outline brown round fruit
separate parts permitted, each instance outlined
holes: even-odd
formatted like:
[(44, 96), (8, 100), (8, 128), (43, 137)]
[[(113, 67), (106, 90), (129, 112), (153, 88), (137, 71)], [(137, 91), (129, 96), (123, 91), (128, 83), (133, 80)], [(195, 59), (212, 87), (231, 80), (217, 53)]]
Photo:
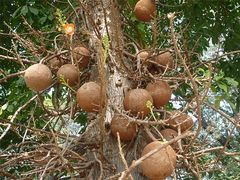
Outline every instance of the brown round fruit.
[(76, 47), (73, 50), (73, 58), (76, 63), (77, 63), (79, 68), (86, 68), (88, 66), (90, 58), (90, 53), (88, 49), (84, 47), (80, 46)]
[[(172, 147), (168, 145), (167, 147), (160, 150), (151, 156), (147, 158), (141, 163), (141, 167), (144, 175), (151, 179), (163, 179), (171, 175), (174, 170), (176, 166), (176, 154)], [(158, 147), (162, 145), (162, 143), (158, 141), (154, 141), (149, 144), (143, 149), (142, 156), (143, 156), (153, 150), (158, 148)]]
[(74, 86), (78, 84), (79, 82), (79, 72), (78, 70), (74, 65), (70, 64), (66, 64), (62, 66), (61, 66), (58, 71), (57, 74), (58, 81), (60, 82), (64, 79), (65, 82), (70, 86)]
[(116, 137), (117, 137), (117, 133), (118, 131), (121, 140), (125, 141), (129, 141), (133, 139), (136, 135), (137, 131), (137, 125), (134, 123), (130, 123), (127, 117), (125, 117), (122, 115), (114, 115), (111, 122), (111, 128), (112, 134)]
[(139, 52), (137, 56), (138, 56), (141, 61), (144, 61), (148, 58), (149, 54), (147, 51), (142, 51), (140, 52)]
[[(174, 138), (178, 136), (178, 134), (175, 130), (168, 128), (166, 129), (160, 131), (160, 132), (163, 137), (168, 141), (169, 141)], [(178, 149), (178, 143), (176, 142), (174, 143), (172, 143), (171, 146), (175, 151), (178, 151), (179, 147)]]
[(84, 111), (89, 112), (95, 112), (99, 111), (100, 107), (101, 93), (101, 89), (100, 85), (94, 82), (87, 82), (80, 87), (77, 92), (77, 100), (78, 104)]
[(172, 91), (170, 87), (166, 81), (157, 81), (154, 83), (149, 83), (146, 88), (146, 89), (151, 95), (153, 99), (153, 105), (158, 108), (167, 104), (169, 101), (171, 97), (172, 93)]
[(177, 131), (178, 131), (178, 127), (179, 125), (182, 133), (186, 131), (191, 129), (193, 126), (193, 121), (191, 117), (185, 113), (181, 113), (180, 111), (173, 111), (171, 114), (171, 118), (169, 119), (167, 123), (171, 126), (170, 127)]
[(156, 10), (155, 4), (154, 4), (152, 0), (140, 0), (140, 2), (139, 0), (135, 6), (134, 11), (135, 16), (141, 21), (147, 22), (151, 21), (152, 17), (153, 19), (154, 13)]
[(124, 101), (124, 106), (125, 110), (130, 111), (130, 112), (132, 115), (136, 115), (140, 114), (140, 116), (146, 116), (150, 111), (151, 110), (147, 107), (147, 103), (149, 100), (152, 104), (153, 102), (153, 100), (149, 92), (144, 89), (134, 89), (129, 91), (128, 91), (125, 96)]
[(62, 66), (62, 62), (56, 57), (53, 58), (48, 61), (48, 62), (50, 69), (54, 72), (55, 72)]
[(155, 62), (159, 64), (160, 66), (161, 64), (161, 69), (165, 70), (165, 69), (168, 65), (168, 68), (172, 68), (174, 67), (174, 63), (173, 58), (171, 53), (167, 51), (167, 52), (162, 53), (155, 58)]
[(42, 64), (34, 64), (26, 69), (24, 76), (24, 80), (25, 80), (27, 86), (32, 90), (37, 91), (41, 91), (45, 89), (51, 85), (52, 81), (52, 74), (50, 70), (46, 65)]

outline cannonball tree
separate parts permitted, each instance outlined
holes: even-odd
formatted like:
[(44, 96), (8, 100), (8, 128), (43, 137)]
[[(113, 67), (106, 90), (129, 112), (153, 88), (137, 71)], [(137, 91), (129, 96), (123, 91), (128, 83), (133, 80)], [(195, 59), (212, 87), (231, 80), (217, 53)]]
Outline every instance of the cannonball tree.
[(223, 2), (174, 1), (132, 0), (115, 1), (109, 0), (85, 1), (79, 0), (57, 1), (21, 1), (2, 2), (0, 17), (3, 21), (0, 25), (0, 84), (0, 176), (9, 179), (123, 179), (162, 179), (166, 178), (179, 179), (191, 179), (212, 178), (218, 179), (235, 178), (239, 176), (239, 119), (238, 115), (240, 102), (239, 89), (239, 38), (238, 9), (239, 1)]

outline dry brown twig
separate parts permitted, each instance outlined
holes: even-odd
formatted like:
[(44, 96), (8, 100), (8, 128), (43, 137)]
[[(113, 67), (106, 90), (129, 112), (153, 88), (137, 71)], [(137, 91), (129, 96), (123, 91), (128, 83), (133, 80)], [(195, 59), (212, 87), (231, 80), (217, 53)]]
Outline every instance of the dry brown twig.
[(103, 164), (102, 163), (98, 158), (96, 154), (96, 152), (93, 152), (95, 159), (98, 163), (100, 167), (100, 175), (98, 179), (98, 180), (102, 180), (103, 178)]
[(157, 140), (152, 133), (149, 128), (148, 125), (143, 125), (144, 129), (147, 134), (151, 139), (153, 141), (157, 141)]
[[(117, 133), (117, 137), (118, 145), (119, 153), (125, 167), (125, 170), (128, 170), (129, 168), (127, 162), (125, 158), (122, 150), (120, 137), (118, 131)], [(122, 173), (120, 178), (118, 179), (121, 180), (126, 180), (124, 179), (123, 179), (124, 173)], [(129, 175), (131, 180), (133, 180), (133, 178), (131, 174)]]
[(203, 103), (210, 107), (215, 111), (220, 114), (226, 119), (230, 122), (238, 129), (240, 128), (240, 123), (238, 122), (233, 118), (228, 115), (224, 112), (217, 108), (213, 105), (209, 103)]
[(18, 71), (20, 72), (10, 74), (5, 76), (6, 77), (4, 77), (0, 79), (0, 83), (2, 83), (7, 80), (14, 77), (18, 76), (23, 75), (25, 71)]
[[(15, 119), (21, 110), (28, 106), (29, 104), (37, 98), (37, 95), (34, 96), (22, 106), (17, 109), (17, 110), (12, 117), (11, 116), (10, 122), (13, 123)], [(0, 138), (0, 140), (5, 136), (10, 129), (11, 128), (11, 124), (7, 124), (9, 125), (7, 127), (1, 135)]]
[(193, 138), (191, 143), (188, 145), (191, 146), (192, 144), (196, 139), (200, 133), (200, 132), (202, 128), (202, 121), (201, 104), (201, 100), (200, 100), (198, 88), (195, 80), (194, 80), (192, 75), (185, 61), (185, 59), (182, 55), (178, 47), (178, 44), (176, 36), (174, 30), (174, 21), (175, 15), (174, 13), (170, 13), (169, 12), (168, 17), (170, 21), (170, 27), (172, 39), (174, 45), (174, 49), (177, 56), (180, 60), (182, 65), (183, 65), (185, 70), (192, 85), (193, 90), (195, 95), (196, 101), (196, 109), (198, 124), (194, 138)]
[[(22, 63), (18, 61), (18, 58), (6, 55), (0, 55), (0, 58), (9, 60), (15, 62), (19, 64), (20, 64)], [(35, 62), (25, 59), (22, 59), (22, 62), (28, 64), (35, 64)]]

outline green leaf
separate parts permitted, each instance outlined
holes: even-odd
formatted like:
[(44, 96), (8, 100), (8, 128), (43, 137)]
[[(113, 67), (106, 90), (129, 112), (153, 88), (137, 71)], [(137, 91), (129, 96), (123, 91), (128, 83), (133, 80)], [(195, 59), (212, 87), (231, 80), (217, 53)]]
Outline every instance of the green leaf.
[(29, 7), (30, 13), (31, 11), (34, 15), (38, 15), (39, 11), (38, 9), (31, 7)]
[(77, 116), (76, 117), (74, 120), (75, 122), (81, 124), (81, 125), (85, 125), (87, 121), (86, 114), (85, 113), (81, 113)]
[(232, 86), (237, 87), (238, 86), (238, 82), (233, 79), (234, 78), (227, 77), (225, 78), (228, 84)]
[(221, 70), (219, 73), (214, 76), (214, 80), (218, 81), (224, 77), (224, 72)]
[(12, 104), (10, 104), (7, 109), (9, 113), (10, 112), (13, 112), (14, 108)]
[(21, 8), (20, 6), (13, 14), (12, 16), (13, 18), (16, 17), (16, 16), (19, 12)]
[(2, 110), (6, 110), (8, 105), (8, 103), (5, 103), (1, 108)]
[(29, 16), (28, 19), (28, 23), (32, 25), (34, 21), (33, 20), (31, 16)]
[(223, 91), (227, 93), (228, 91), (228, 86), (227, 85), (223, 83), (219, 83), (218, 86), (223, 90), (225, 90)]
[(236, 109), (236, 105), (234, 104), (235, 103), (230, 100), (228, 98), (226, 101), (228, 102), (231, 107), (231, 108), (235, 110)]
[(35, 1), (29, 1), (28, 4), (32, 6), (35, 4)]
[(221, 96), (216, 96), (215, 102), (214, 103), (216, 108), (219, 108), (220, 106), (220, 102), (222, 101), (223, 97)]
[(48, 14), (48, 18), (51, 22), (54, 18), (54, 17), (51, 13), (49, 16)]
[(23, 14), (25, 17), (28, 12), (28, 7), (26, 5), (22, 7), (21, 12), (22, 16)]
[(47, 16), (44, 16), (39, 19), (40, 24), (44, 24), (46, 22), (47, 18)]
[(211, 88), (212, 92), (216, 93), (217, 91), (216, 87), (212, 85)]
[(197, 70), (197, 74), (199, 74), (199, 76), (203, 76), (205, 74), (205, 70), (202, 68), (198, 68)]

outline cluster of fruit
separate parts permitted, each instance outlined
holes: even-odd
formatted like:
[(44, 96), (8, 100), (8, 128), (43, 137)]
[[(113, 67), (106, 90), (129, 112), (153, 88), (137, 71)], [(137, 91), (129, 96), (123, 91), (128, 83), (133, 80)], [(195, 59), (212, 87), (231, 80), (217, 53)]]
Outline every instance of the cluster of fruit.
[[(75, 65), (69, 64), (63, 64), (56, 58), (49, 60), (48, 65), (40, 64), (31, 65), (25, 72), (24, 77), (26, 83), (29, 88), (35, 91), (41, 91), (46, 89), (52, 84), (52, 74), (51, 69), (56, 75), (59, 82), (65, 81), (71, 87), (79, 85), (79, 78), (80, 74), (79, 69), (84, 68), (88, 65), (90, 57), (89, 52), (85, 47), (77, 47), (73, 49), (73, 58), (78, 66), (78, 69)], [(168, 103), (172, 95), (172, 91), (169, 85), (166, 81), (160, 81), (160, 80), (153, 83), (148, 83), (145, 89), (141, 89), (141, 88), (129, 90), (126, 94), (123, 101), (124, 109), (129, 112), (134, 117), (138, 116), (142, 118), (150, 114), (150, 109), (147, 105), (150, 101), (154, 107), (158, 108), (162, 107)], [(143, 161), (141, 165), (143, 173), (148, 177), (152, 178), (157, 177), (166, 177), (170, 175), (176, 166), (176, 151), (178, 151), (178, 144), (175, 143), (161, 150), (152, 156)], [(101, 86), (95, 82), (87, 82), (80, 87), (77, 92), (77, 101), (80, 108), (87, 112), (98, 112), (100, 108), (101, 94), (100, 95)], [(193, 124), (191, 117), (184, 113), (173, 111), (169, 117), (167, 122), (168, 126), (160, 132), (165, 140), (170, 140), (178, 135), (177, 131), (179, 127), (182, 133), (192, 128)], [(111, 130), (113, 135), (116, 136), (118, 131), (121, 141), (129, 141), (135, 138), (138, 130), (138, 124), (130, 122), (127, 116), (117, 114), (113, 116), (111, 123)], [(158, 56), (155, 61), (162, 65), (164, 69), (170, 63), (172, 63), (172, 59), (171, 54), (167, 52)], [(142, 156), (161, 145), (160, 141), (154, 141), (146, 146), (142, 152)], [(144, 52), (139, 53), (141, 59), (145, 59), (149, 55)]]
[[(49, 60), (48, 65), (40, 64), (36, 64), (31, 66), (25, 71), (24, 78), (27, 86), (34, 91), (41, 91), (47, 89), (52, 83), (52, 72), (55, 73), (57, 78), (60, 83), (64, 82), (71, 87), (76, 87), (79, 83), (80, 72), (79, 69), (88, 67), (90, 57), (90, 53), (85, 47), (75, 47), (72, 52), (72, 55), (75, 65), (71, 64), (64, 64), (56, 57)], [(150, 103), (156, 108), (162, 107), (168, 103), (172, 95), (172, 91), (167, 81), (160, 80), (147, 84), (145, 89), (141, 88), (129, 90), (124, 97), (123, 106), (126, 111), (134, 118), (137, 116), (141, 118), (148, 116), (152, 109), (146, 104)], [(176, 166), (176, 154), (179, 150), (178, 143), (174, 143), (162, 149), (150, 157), (144, 160), (141, 164), (143, 174), (152, 179), (163, 179), (171, 175)], [(100, 108), (104, 104), (100, 104), (101, 100), (101, 86), (95, 82), (87, 82), (80, 87), (77, 91), (76, 99), (81, 109), (87, 112), (98, 112)], [(164, 139), (168, 141), (172, 139), (178, 135), (178, 130), (182, 133), (191, 129), (193, 125), (193, 121), (191, 117), (184, 113), (174, 111), (165, 119), (168, 119), (167, 124), (160, 132)], [(131, 122), (128, 117), (121, 114), (115, 114), (112, 119), (111, 124), (111, 130), (113, 135), (116, 136), (118, 132), (122, 141), (129, 141), (135, 138), (138, 130), (138, 124)], [(143, 63), (147, 63), (149, 70), (157, 64), (158, 64), (158, 69), (165, 71), (174, 67), (173, 57), (169, 51), (162, 52), (153, 58), (147, 51), (142, 51), (137, 54), (138, 59)], [(141, 21), (148, 22), (153, 19), (156, 7), (152, 0), (139, 0), (134, 9), (134, 12), (137, 18)], [(143, 149), (142, 156), (162, 145), (165, 142), (155, 141), (150, 143)], [(155, 62), (155, 64), (148, 63), (149, 60)]]
[[(154, 107), (158, 108), (162, 107), (168, 103), (172, 95), (172, 91), (169, 85), (166, 81), (161, 80), (148, 84), (145, 89), (132, 89), (125, 95), (124, 102), (124, 109), (129, 111), (132, 116), (145, 117), (150, 113), (151, 109), (147, 104), (149, 101)], [(177, 142), (176, 142), (163, 148), (151, 156), (145, 159), (141, 164), (141, 168), (144, 175), (151, 179), (164, 179), (172, 174), (176, 166), (177, 157), (176, 152), (179, 152), (179, 147)], [(171, 111), (166, 118), (166, 126), (161, 129), (159, 133), (163, 136), (163, 141), (154, 141), (146, 145), (142, 152), (142, 157), (151, 151), (158, 148), (164, 144), (164, 140), (168, 141), (178, 136), (178, 132), (183, 133), (190, 130), (193, 126), (193, 121), (191, 117), (185, 113), (178, 111)], [(150, 56), (149, 52), (145, 51), (141, 51), (137, 56), (143, 64), (147, 64), (149, 72), (154, 73), (155, 70), (162, 70), (162, 72), (174, 68), (174, 63), (172, 55), (169, 51), (161, 52), (157, 56), (153, 57)], [(118, 132), (122, 141), (131, 141), (136, 135), (138, 130), (138, 126), (136, 123), (130, 122), (127, 116), (119, 115), (115, 115), (112, 120), (111, 127), (112, 134), (116, 137)], [(134, 13), (138, 20), (145, 22), (153, 20), (156, 9), (155, 3), (151, 0), (139, 0), (134, 9)], [(155, 64), (148, 63), (152, 61)]]
[[(169, 145), (165, 148), (163, 148), (148, 158), (144, 160), (141, 164), (141, 166), (143, 173), (144, 174), (151, 179), (164, 179), (172, 174), (172, 173), (176, 167), (176, 163), (177, 157), (176, 153), (179, 152), (179, 147), (177, 142), (174, 143), (170, 145)], [(167, 123), (169, 126), (164, 129), (163, 128), (160, 132), (163, 137), (166, 141), (168, 141), (178, 136), (178, 129), (180, 129), (181, 133), (183, 133), (189, 130), (193, 127), (193, 122), (192, 118), (188, 115), (184, 113), (182, 113), (178, 111), (173, 111), (170, 115), (168, 119)], [(142, 156), (164, 144), (166, 142), (157, 141), (153, 141), (145, 146), (142, 153)], [(181, 142), (184, 143), (184, 141)]]
[[(148, 102), (152, 102), (154, 106), (158, 108), (163, 106), (169, 102), (172, 92), (171, 88), (166, 81), (158, 81), (154, 83), (149, 83), (145, 89), (135, 89), (128, 91), (124, 98), (124, 109), (129, 111), (134, 118), (137, 115), (142, 117), (146, 116), (150, 113), (150, 109), (147, 105)], [(163, 179), (170, 175), (174, 170), (176, 166), (176, 154), (179, 150), (178, 143), (176, 142), (170, 145), (169, 145), (143, 161), (141, 164), (142, 170), (145, 175), (151, 179)], [(164, 140), (168, 141), (178, 136), (178, 130), (183, 133), (189, 130), (193, 127), (193, 121), (191, 117), (185, 113), (178, 111), (172, 111), (166, 118), (166, 126), (160, 130), (161, 135), (163, 136)], [(119, 132), (120, 139), (124, 141), (129, 141), (135, 138), (138, 130), (138, 125), (135, 123), (130, 121), (127, 116), (121, 115), (114, 115), (114, 116), (111, 122), (111, 130), (113, 135), (116, 136)], [(150, 143), (143, 149), (142, 156), (155, 149), (162, 145), (165, 142), (155, 141)]]
[(79, 82), (79, 69), (87, 67), (89, 63), (90, 57), (90, 52), (84, 47), (78, 46), (80, 47), (75, 47), (73, 50), (73, 58), (76, 65), (65, 63), (59, 59), (60, 58), (55, 57), (51, 59), (47, 62), (47, 65), (39, 63), (40, 64), (35, 64), (29, 67), (25, 70), (24, 77), (26, 84), (31, 90), (38, 91), (42, 91), (48, 88), (52, 83), (52, 72), (57, 75), (58, 80), (59, 82), (63, 81), (65, 82), (70, 86), (76, 86)]
[[(148, 83), (145, 89), (133, 89), (129, 91), (125, 95), (123, 104), (125, 110), (130, 112), (133, 117), (139, 116), (137, 117), (143, 118), (148, 115), (151, 111), (151, 107), (147, 105), (149, 102), (156, 108), (160, 108), (166, 105), (170, 100), (172, 93), (172, 91), (167, 81), (159, 80), (152, 83)], [(171, 175), (174, 170), (176, 166), (176, 154), (179, 150), (178, 143), (176, 142), (170, 145), (169, 145), (143, 161), (141, 164), (142, 173), (151, 179), (163, 179)], [(193, 127), (193, 121), (191, 117), (185, 113), (178, 111), (173, 111), (168, 114), (167, 113), (166, 122), (167, 125), (160, 130), (161, 135), (163, 136), (164, 140), (168, 141), (178, 136), (178, 130), (183, 133), (189, 130)], [(127, 116), (121, 115), (115, 115), (111, 122), (111, 130), (113, 135), (116, 136), (119, 132), (120, 139), (124, 141), (129, 141), (135, 138), (138, 130), (138, 125), (130, 121)], [(152, 61), (156, 62), (156, 64), (147, 64), (147, 66), (155, 69), (159, 69), (159, 68), (163, 71), (167, 70), (168, 67), (173, 69), (173, 58), (170, 52), (166, 51), (161, 53), (157, 56), (153, 58), (148, 55), (150, 54), (146, 51), (143, 51), (138, 54), (140, 60), (146, 63), (149, 58)], [(150, 143), (144, 148), (142, 152), (142, 156), (155, 149), (162, 145), (165, 142), (155, 141)], [(154, 67), (157, 63), (158, 67)]]
[[(90, 52), (84, 47), (80, 46), (74, 48), (72, 54), (75, 65), (71, 64), (64, 64), (61, 60), (56, 57), (53, 58), (48, 61), (47, 65), (43, 64), (35, 64), (27, 68), (24, 74), (24, 79), (27, 85), (31, 90), (38, 91), (42, 91), (48, 88), (52, 83), (52, 72), (56, 74), (57, 78), (60, 83), (66, 83), (67, 86), (73, 87), (77, 86), (79, 83), (80, 72), (79, 70), (87, 67), (89, 63), (90, 57)], [(93, 112), (98, 111), (99, 107), (100, 95), (100, 87), (97, 83), (93, 82), (87, 82), (80, 87), (77, 92), (77, 101), (80, 107), (84, 110), (88, 112)]]

